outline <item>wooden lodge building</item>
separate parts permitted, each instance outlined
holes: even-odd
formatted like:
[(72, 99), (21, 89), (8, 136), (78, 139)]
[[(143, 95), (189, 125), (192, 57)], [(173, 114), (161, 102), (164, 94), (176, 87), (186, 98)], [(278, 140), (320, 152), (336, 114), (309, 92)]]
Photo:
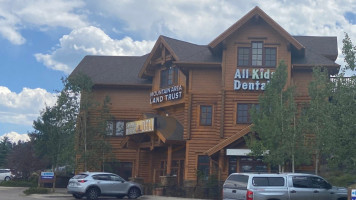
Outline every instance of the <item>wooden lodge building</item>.
[[(231, 172), (269, 171), (268, 166), (260, 161), (248, 156), (249, 150), (244, 140), (244, 136), (250, 133), (251, 122), (249, 112), (251, 105), (258, 103), (258, 96), (262, 94), (272, 74), (282, 59), (288, 66), (288, 79), (287, 84), (296, 86), (296, 102), (308, 102), (308, 84), (312, 77), (312, 66), (327, 66), (331, 75), (338, 73), (340, 66), (335, 63), (338, 53), (336, 37), (313, 36), (292, 36), (263, 11), (259, 7), (255, 7), (238, 21), (206, 45), (199, 45), (163, 36), (159, 37), (150, 53), (142, 56), (86, 56), (71, 74), (83, 73), (89, 76), (94, 83), (93, 91), (95, 99), (101, 101), (108, 95), (111, 99), (110, 113), (116, 120), (108, 122), (110, 139), (115, 157), (121, 162), (115, 172), (124, 177), (140, 177), (146, 183), (158, 183), (161, 176), (174, 176), (180, 185), (195, 185), (198, 175), (204, 177), (215, 174), (223, 181)], [(313, 165), (304, 170), (314, 171)]]

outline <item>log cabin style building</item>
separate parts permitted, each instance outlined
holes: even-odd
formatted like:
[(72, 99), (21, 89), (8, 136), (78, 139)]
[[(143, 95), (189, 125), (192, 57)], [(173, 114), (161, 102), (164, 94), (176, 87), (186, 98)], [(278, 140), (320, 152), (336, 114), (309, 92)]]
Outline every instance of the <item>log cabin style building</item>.
[[(247, 155), (250, 151), (244, 140), (244, 136), (250, 133), (251, 123), (249, 111), (252, 105), (258, 104), (258, 97), (262, 94), (268, 82), (280, 61), (284, 60), (288, 67), (288, 75), (287, 84), (296, 86), (296, 103), (308, 102), (308, 85), (312, 77), (312, 67), (323, 66), (329, 69), (330, 74), (337, 74), (340, 66), (335, 63), (338, 53), (336, 37), (313, 36), (292, 36), (263, 11), (259, 7), (255, 7), (238, 21), (206, 45), (198, 45), (164, 36), (160, 36), (149, 54), (140, 56), (86, 56), (71, 74), (83, 73), (89, 76), (94, 83), (93, 91), (95, 99), (101, 101), (108, 95), (111, 99), (110, 113), (115, 119), (108, 122), (110, 140), (115, 158), (121, 162), (115, 172), (124, 177), (140, 177), (146, 183), (158, 183), (161, 176), (175, 176), (177, 184), (187, 186), (196, 184), (197, 176), (206, 177), (210, 174), (215, 174), (224, 181), (231, 172), (261, 172), (270, 170), (269, 166)], [(313, 172), (313, 166), (307, 166), (304, 170)]]

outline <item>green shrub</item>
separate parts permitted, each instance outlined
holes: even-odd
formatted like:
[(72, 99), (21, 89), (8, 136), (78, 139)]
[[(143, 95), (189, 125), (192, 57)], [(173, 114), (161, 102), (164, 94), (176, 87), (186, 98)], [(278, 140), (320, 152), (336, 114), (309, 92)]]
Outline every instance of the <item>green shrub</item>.
[(24, 192), (26, 195), (35, 194), (47, 194), (49, 193), (49, 189), (37, 187), (30, 187), (30, 188), (24, 191)]
[(16, 180), (12, 180), (8, 181), (2, 181), (0, 184), (0, 186), (9, 187), (36, 187), (37, 183), (36, 181), (32, 181)]

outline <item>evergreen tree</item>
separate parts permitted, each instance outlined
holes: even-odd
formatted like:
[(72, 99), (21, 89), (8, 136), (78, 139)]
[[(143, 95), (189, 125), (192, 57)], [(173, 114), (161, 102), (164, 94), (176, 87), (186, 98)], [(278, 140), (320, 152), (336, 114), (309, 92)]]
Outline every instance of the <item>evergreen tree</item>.
[(2, 141), (0, 143), (0, 167), (5, 168), (7, 165), (7, 157), (10, 152), (11, 154), (12, 146), (11, 142), (10, 142), (8, 137), (4, 137)]

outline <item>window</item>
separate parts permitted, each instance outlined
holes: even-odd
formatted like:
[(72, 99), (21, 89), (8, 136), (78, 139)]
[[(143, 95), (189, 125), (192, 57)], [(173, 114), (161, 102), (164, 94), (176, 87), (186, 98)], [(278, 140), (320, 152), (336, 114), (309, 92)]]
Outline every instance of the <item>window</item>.
[(200, 125), (203, 126), (211, 126), (212, 124), (212, 106), (202, 105), (200, 107)]
[(241, 66), (247, 66), (249, 65), (250, 53), (250, 48), (245, 47), (241, 47), (239, 48), (238, 49), (238, 65)]
[(303, 176), (294, 176), (292, 179), (293, 183), (293, 187), (300, 188), (310, 188), (310, 184), (308, 178), (309, 177)]
[(126, 122), (121, 120), (117, 121), (107, 121), (107, 128), (106, 126), (107, 135), (114, 136), (125, 136), (125, 132)]
[(262, 61), (263, 53), (262, 55), (263, 49), (263, 43), (261, 42), (252, 42), (252, 66), (262, 66)]
[(276, 48), (265, 48), (265, 66), (272, 66), (272, 67), (276, 66)]
[(205, 155), (199, 155), (198, 158), (198, 173), (201, 179), (206, 180), (208, 179), (210, 172), (210, 161), (209, 156)]
[(168, 68), (161, 71), (160, 78), (160, 86), (161, 88), (165, 88), (169, 87), (173, 85), (177, 85), (178, 83), (178, 68), (176, 67), (169, 66)]
[(258, 104), (248, 104), (240, 103), (238, 104), (237, 105), (237, 112), (236, 123), (251, 123), (251, 118), (250, 111), (254, 106), (257, 110), (258, 112), (259, 108), (260, 108)]
[(275, 67), (277, 62), (277, 55), (276, 57), (277, 52), (276, 48), (272, 47), (264, 47), (263, 42), (252, 42), (250, 47), (239, 47), (238, 50), (238, 66), (247, 66), (252, 65), (250, 66), (271, 67)]
[(252, 181), (253, 185), (256, 186), (284, 186), (284, 178), (282, 177), (254, 177)]

